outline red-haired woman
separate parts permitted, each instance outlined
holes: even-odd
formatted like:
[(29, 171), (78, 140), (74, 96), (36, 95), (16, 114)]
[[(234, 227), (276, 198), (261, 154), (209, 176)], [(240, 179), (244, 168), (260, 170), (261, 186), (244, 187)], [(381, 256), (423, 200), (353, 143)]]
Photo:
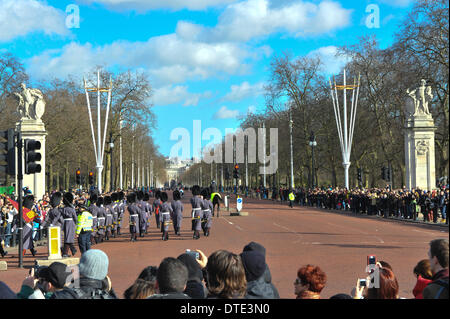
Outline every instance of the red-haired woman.
[[(379, 277), (378, 282), (374, 283), (374, 285), (378, 286), (377, 288), (373, 287), (363, 287), (359, 285), (359, 279), (355, 291), (354, 299), (361, 299), (362, 295), (364, 299), (399, 299), (399, 287), (398, 282), (392, 270), (386, 267), (382, 267), (380, 263), (377, 263)], [(372, 277), (367, 277), (366, 282), (369, 283)]]
[(294, 283), (295, 291), (296, 296), (297, 294), (297, 299), (320, 299), (320, 294), (325, 286), (327, 278), (326, 274), (322, 271), (320, 267), (309, 264), (300, 268), (297, 273), (297, 278)]
[(417, 277), (417, 281), (415, 286), (413, 289), (413, 294), (415, 297), (415, 299), (423, 299), (423, 297), (422, 293), (425, 288), (428, 284), (432, 282), (432, 280), (431, 279), (433, 275), (431, 270), (430, 263), (428, 259), (424, 259), (420, 261), (419, 261), (417, 265), (415, 267), (413, 271), (414, 275)]

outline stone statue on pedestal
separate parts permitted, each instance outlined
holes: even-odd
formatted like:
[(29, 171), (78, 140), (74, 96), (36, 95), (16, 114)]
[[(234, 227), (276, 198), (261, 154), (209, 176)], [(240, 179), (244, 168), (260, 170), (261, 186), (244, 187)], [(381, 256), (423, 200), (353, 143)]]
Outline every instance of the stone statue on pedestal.
[(25, 119), (40, 120), (45, 111), (45, 103), (42, 92), (40, 90), (36, 89), (27, 88), (24, 82), (21, 84), (22, 90), (21, 94), (16, 92), (13, 94), (18, 102), (18, 106), (17, 110), (21, 117), (21, 119)]
[(429, 111), (428, 104), (432, 101), (433, 97), (431, 86), (426, 86), (426, 80), (422, 79), (421, 82), (421, 86), (413, 91), (407, 90), (408, 95), (412, 98), (407, 102), (406, 110), (409, 116), (431, 115)]

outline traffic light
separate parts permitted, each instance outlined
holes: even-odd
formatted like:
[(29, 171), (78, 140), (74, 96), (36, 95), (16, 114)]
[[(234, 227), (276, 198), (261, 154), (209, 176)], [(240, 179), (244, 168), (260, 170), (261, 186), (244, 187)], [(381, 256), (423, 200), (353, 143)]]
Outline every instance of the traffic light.
[(89, 174), (89, 185), (93, 185), (94, 183), (94, 176), (93, 172), (90, 171)]
[(234, 167), (233, 178), (238, 179), (239, 179), (239, 165), (236, 164)]
[(386, 181), (390, 181), (390, 167), (387, 167), (386, 170)]
[(25, 165), (25, 174), (31, 174), (40, 173), (41, 171), (41, 166), (42, 165), (35, 163), (40, 161), (42, 157), (40, 153), (35, 151), (41, 149), (41, 145), (40, 141), (31, 139), (25, 139), (24, 142), (24, 149), (25, 155), (24, 153)]
[(16, 175), (15, 162), (15, 149), (14, 136), (15, 132), (14, 129), (9, 129), (5, 131), (0, 131), (0, 184), (4, 184), (6, 181), (6, 175), (10, 175), (14, 176)]
[(359, 183), (362, 183), (362, 170), (363, 169), (359, 168), (357, 170), (357, 176)]
[(81, 173), (80, 169), (77, 169), (76, 172), (76, 185), (81, 185)]

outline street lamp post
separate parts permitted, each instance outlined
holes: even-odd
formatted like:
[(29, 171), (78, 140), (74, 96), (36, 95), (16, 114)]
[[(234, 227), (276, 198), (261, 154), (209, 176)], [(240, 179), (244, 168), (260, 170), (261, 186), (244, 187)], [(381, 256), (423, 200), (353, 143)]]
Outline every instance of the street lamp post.
[(317, 145), (317, 143), (315, 139), (315, 136), (313, 131), (311, 131), (311, 134), (309, 144), (311, 146), (312, 150), (312, 184), (312, 188), (315, 188), (315, 170), (314, 153), (314, 149)]

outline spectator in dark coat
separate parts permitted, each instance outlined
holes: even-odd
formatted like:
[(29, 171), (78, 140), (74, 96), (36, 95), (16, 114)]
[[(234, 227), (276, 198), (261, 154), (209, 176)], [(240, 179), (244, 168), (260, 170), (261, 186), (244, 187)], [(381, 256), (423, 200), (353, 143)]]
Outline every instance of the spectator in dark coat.
[(276, 299), (278, 294), (272, 283), (267, 283), (264, 278), (264, 274), (266, 269), (266, 265), (264, 255), (256, 251), (245, 251), (240, 254), (241, 259), (244, 266), (247, 283), (247, 288), (245, 298), (248, 299)]
[(159, 294), (155, 294), (147, 299), (192, 299), (187, 295), (182, 292), (186, 289), (186, 285), (188, 280), (188, 270), (186, 266), (180, 260), (170, 257), (166, 257), (161, 263), (158, 268), (157, 277), (157, 287), (159, 290)]
[(432, 281), (423, 291), (423, 299), (449, 299), (449, 291), (448, 287), (449, 279), (449, 243), (447, 239), (437, 239), (430, 242), (430, 248), (428, 254), (431, 269), (433, 274)]

